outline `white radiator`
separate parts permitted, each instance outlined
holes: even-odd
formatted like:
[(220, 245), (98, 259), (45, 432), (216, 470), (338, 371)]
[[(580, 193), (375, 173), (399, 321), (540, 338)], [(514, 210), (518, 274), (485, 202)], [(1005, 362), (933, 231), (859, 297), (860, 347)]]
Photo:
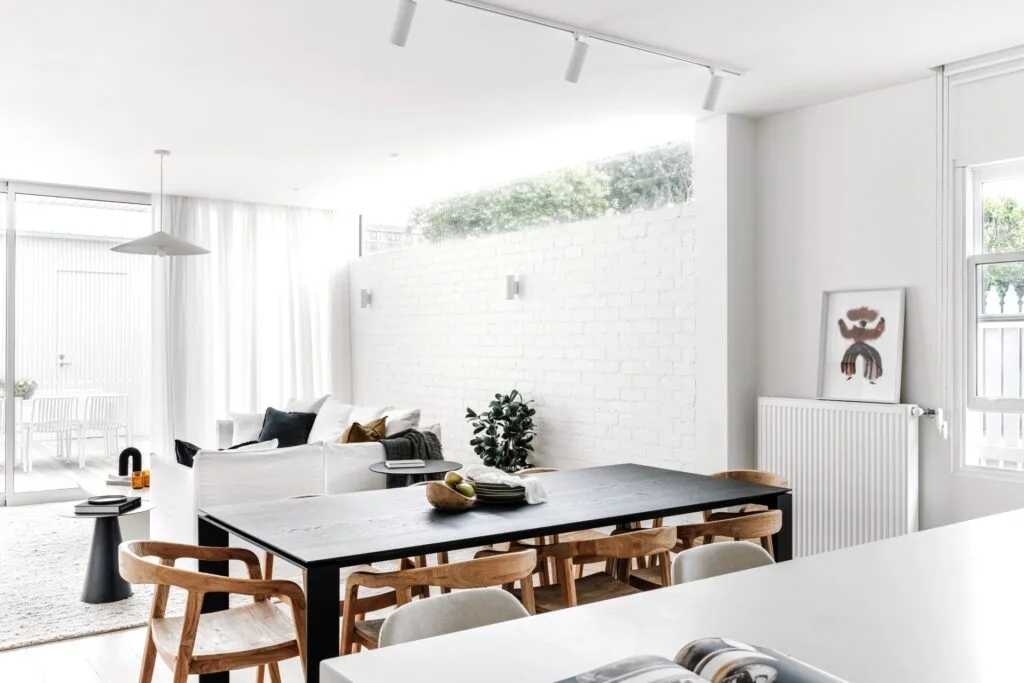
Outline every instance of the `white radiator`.
[(787, 477), (793, 492), (793, 540), (795, 557), (811, 555), (913, 532), (918, 529), (918, 419), (915, 415), (916, 406), (798, 399), (759, 398), (757, 468)]

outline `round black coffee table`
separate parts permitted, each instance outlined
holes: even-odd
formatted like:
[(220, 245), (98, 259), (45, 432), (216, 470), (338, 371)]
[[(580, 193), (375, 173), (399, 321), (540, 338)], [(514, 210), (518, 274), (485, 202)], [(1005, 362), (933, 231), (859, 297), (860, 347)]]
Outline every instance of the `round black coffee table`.
[(444, 473), (461, 469), (463, 465), (457, 462), (444, 460), (430, 460), (424, 462), (423, 466), (414, 467), (388, 468), (385, 461), (375, 463), (369, 466), (370, 470), (377, 473), (399, 475), (423, 475)]
[(140, 506), (120, 514), (81, 515), (75, 514), (74, 507), (62, 509), (59, 514), (64, 517), (79, 519), (94, 519), (95, 523), (89, 558), (81, 600), (86, 603), (95, 604), (109, 603), (125, 599), (132, 595), (131, 587), (120, 575), (118, 567), (118, 548), (122, 541), (122, 537), (118, 518), (150, 511), (154, 508), (153, 504), (144, 500)]

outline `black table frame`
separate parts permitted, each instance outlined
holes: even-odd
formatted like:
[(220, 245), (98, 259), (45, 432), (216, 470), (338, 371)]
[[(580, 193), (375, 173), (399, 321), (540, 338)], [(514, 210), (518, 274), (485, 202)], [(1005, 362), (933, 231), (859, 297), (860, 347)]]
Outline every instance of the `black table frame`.
[[(522, 532), (479, 535), (460, 540), (391, 549), (374, 553), (322, 561), (305, 562), (201, 510), (198, 517), (198, 542), (202, 546), (228, 547), (230, 533), (268, 551), (305, 570), (307, 598), (306, 630), (307, 636), (307, 683), (320, 683), (320, 661), (339, 656), (340, 622), (338, 607), (340, 599), (340, 569), (348, 566), (475, 547), (487, 544), (613, 525), (623, 528), (634, 522), (744, 504), (761, 504), (783, 512), (783, 527), (773, 538), (776, 561), (792, 560), (792, 498), (790, 490), (733, 482), (738, 488), (751, 487), (752, 495), (733, 495), (726, 499), (696, 504), (683, 501), (653, 510), (647, 509), (634, 513), (587, 519)], [(228, 594), (209, 593), (204, 596), (202, 613), (228, 609)], [(221, 561), (199, 561), (199, 571), (219, 575), (228, 575), (228, 563)], [(200, 683), (229, 683), (229, 673), (200, 674)]]

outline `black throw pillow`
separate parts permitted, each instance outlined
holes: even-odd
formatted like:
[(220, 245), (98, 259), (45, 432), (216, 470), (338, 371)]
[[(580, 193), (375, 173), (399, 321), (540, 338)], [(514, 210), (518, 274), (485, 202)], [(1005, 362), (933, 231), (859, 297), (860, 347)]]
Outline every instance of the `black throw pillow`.
[(176, 439), (174, 440), (175, 451), (175, 456), (178, 463), (190, 468), (193, 467), (195, 455), (202, 449), (191, 443)]
[(266, 411), (263, 426), (257, 441), (261, 442), (274, 439), (278, 439), (279, 448), (289, 447), (306, 444), (317, 415), (316, 413), (290, 412), (279, 411), (269, 406)]
[[(203, 449), (191, 443), (175, 439), (175, 455), (178, 463), (190, 468), (194, 466), (194, 459), (197, 453)], [(232, 446), (225, 450), (233, 450), (258, 443), (258, 441), (249, 441)]]

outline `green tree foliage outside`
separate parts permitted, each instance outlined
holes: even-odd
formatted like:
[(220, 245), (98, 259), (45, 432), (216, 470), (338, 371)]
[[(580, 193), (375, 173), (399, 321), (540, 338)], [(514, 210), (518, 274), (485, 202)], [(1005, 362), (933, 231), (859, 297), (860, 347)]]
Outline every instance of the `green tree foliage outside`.
[[(1017, 199), (1010, 197), (1001, 197), (997, 199), (985, 198), (984, 207), (983, 239), (985, 253), (1001, 253), (1019, 251), (1024, 251), (1024, 207)], [(983, 289), (987, 293), (994, 285), (1001, 299), (1012, 284), (1018, 296), (1024, 296), (1024, 262), (988, 266), (983, 270), (984, 278)]]
[(606, 215), (652, 209), (671, 204), (683, 204), (692, 197), (692, 150), (688, 143), (671, 143), (640, 151), (544, 174), (418, 207), (411, 212), (408, 232), (421, 234), (429, 241), (516, 231), (533, 226), (581, 221)]

